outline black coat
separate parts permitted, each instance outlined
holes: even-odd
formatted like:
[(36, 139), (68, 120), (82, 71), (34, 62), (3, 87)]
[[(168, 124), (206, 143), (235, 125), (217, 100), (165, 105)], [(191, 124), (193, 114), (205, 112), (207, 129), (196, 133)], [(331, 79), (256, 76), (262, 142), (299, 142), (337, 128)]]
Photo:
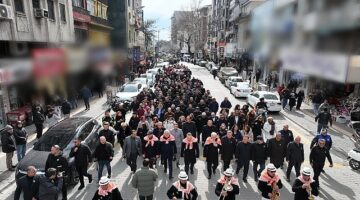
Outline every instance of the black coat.
[(94, 198), (93, 196), (92, 200), (123, 200), (123, 199), (120, 192), (118, 188), (116, 188), (112, 190), (113, 191), (109, 193), (105, 196), (102, 196), (98, 194), (98, 189), (95, 193)]
[(108, 142), (107, 142), (104, 144), (102, 144), (99, 142), (95, 149), (94, 154), (93, 156), (98, 160), (105, 160), (110, 161), (111, 159), (109, 158), (114, 156), (114, 152), (112, 144), (111, 144)]
[(230, 109), (232, 106), (231, 102), (229, 100), (225, 101), (226, 100), (222, 101), (220, 106), (221, 108), (225, 108)]
[(16, 145), (21, 145), (26, 144), (27, 140), (27, 133), (25, 129), (26, 128), (22, 128), (20, 129), (16, 127), (15, 128), (13, 133)]
[(219, 118), (216, 123), (217, 129), (219, 129), (222, 123), (224, 123), (227, 129), (228, 125), (228, 121), (225, 119), (221, 119)]
[[(211, 162), (213, 161), (218, 162), (219, 154), (220, 148), (221, 150), (221, 145), (217, 145), (216, 147), (211, 143), (212, 144), (208, 144), (204, 146), (203, 155), (205, 158), (206, 156), (206, 160), (207, 162)], [(217, 140), (220, 140), (218, 137)]]
[(123, 141), (127, 136), (131, 135), (131, 130), (129, 126), (126, 126), (126, 127), (124, 130), (121, 126), (119, 129), (117, 135), (118, 142)]
[(66, 172), (68, 168), (68, 163), (67, 159), (60, 154), (56, 156), (50, 153), (46, 161), (45, 167), (45, 171), (46, 171), (50, 168), (54, 168), (57, 169), (58, 172)]
[[(173, 199), (171, 198), (176, 197), (178, 199), (182, 199), (183, 195), (181, 190), (180, 192), (173, 184), (167, 192), (167, 195), (169, 199)], [(190, 191), (189, 198), (185, 198), (184, 196), (184, 200), (196, 200), (198, 196), (198, 194), (195, 187)]]
[(208, 106), (209, 108), (209, 110), (210, 112), (214, 112), (216, 114), (217, 113), (219, 109), (219, 104), (215, 101), (211, 101), (213, 102), (210, 102)]
[[(309, 193), (306, 191), (307, 190), (302, 188), (303, 183), (297, 178), (294, 182), (293, 187), (292, 185), (292, 190), (295, 194), (294, 196), (294, 200), (307, 200), (309, 197)], [(310, 184), (311, 188), (311, 192), (314, 196), (318, 196), (319, 193), (318, 188), (316, 182), (313, 182)]]
[(318, 122), (319, 124), (323, 124), (327, 125), (329, 122), (331, 126), (332, 124), (332, 117), (330, 113), (328, 112), (323, 111), (319, 113), (315, 118), (315, 122)]
[(196, 121), (197, 132), (202, 132), (203, 125), (204, 126), (207, 124), (208, 118), (206, 115), (205, 117), (199, 116)]
[(154, 158), (158, 155), (160, 154), (159, 145), (160, 142), (158, 141), (154, 141), (154, 145), (153, 146), (149, 144), (147, 147), (145, 146), (147, 142), (148, 141), (144, 141), (143, 149), (145, 157), (145, 158), (149, 158), (150, 159)]
[(265, 163), (265, 162), (267, 159), (267, 147), (266, 143), (259, 144), (257, 143), (253, 143), (252, 146), (251, 156), (251, 160), (258, 163)]
[(43, 124), (45, 120), (45, 118), (44, 114), (39, 111), (34, 111), (33, 114), (33, 120), (34, 124)]
[(286, 155), (286, 150), (285, 141), (282, 139), (279, 141), (276, 140), (276, 138), (272, 138), (268, 140), (268, 155), (270, 158), (270, 162), (274, 164), (277, 168), (281, 166), (283, 163), (284, 159)]
[[(266, 198), (267, 199), (271, 199), (268, 196), (269, 193), (272, 193), (272, 188), (267, 182), (260, 180), (258, 182), (258, 189), (260, 190), (262, 197)], [(277, 187), (278, 185), (279, 189), (281, 189), (283, 185), (281, 181), (281, 179), (277, 182)]]
[(164, 158), (173, 158), (174, 156), (177, 152), (176, 144), (175, 141), (170, 141), (167, 145), (165, 141), (161, 141), (163, 142), (160, 142), (160, 147), (161, 157)]
[(250, 143), (246, 143), (246, 144), (242, 142), (238, 142), (237, 147), (236, 145), (235, 157), (237, 160), (248, 161), (251, 159), (251, 152), (252, 144)]
[(302, 143), (298, 144), (294, 143), (296, 142), (291, 142), (290, 144), (289, 142), (287, 149), (287, 153), (286, 160), (293, 162), (300, 162), (300, 163), (304, 161), (304, 150), (303, 145)]
[(129, 122), (129, 126), (131, 129), (132, 130), (137, 130), (138, 125), (140, 120), (138, 117), (131, 117)]
[(256, 120), (252, 126), (251, 129), (252, 127), (252, 129), (254, 140), (258, 137), (256, 136), (262, 135), (262, 131), (264, 124), (263, 122), (259, 121)]
[(196, 159), (199, 158), (199, 146), (197, 142), (193, 142), (193, 148), (191, 149), (187, 149), (186, 147), (186, 143), (184, 142), (182, 143), (181, 152), (181, 157), (184, 157), (184, 160), (185, 162), (196, 163)]
[(15, 143), (14, 139), (13, 139), (11, 134), (5, 131), (4, 131), (1, 136), (2, 151), (5, 153), (10, 153), (15, 151), (16, 150)]
[(238, 125), (240, 131), (241, 130), (242, 130), (246, 121), (245, 117), (239, 116), (238, 117), (238, 121), (236, 122), (235, 116), (231, 116), (228, 118), (228, 122), (229, 128), (232, 128), (235, 124)]
[[(227, 197), (223, 198), (223, 196), (221, 200), (234, 200), (236, 199), (236, 195), (240, 194), (239, 193), (239, 186), (234, 184), (231, 184), (233, 188), (233, 190), (229, 192), (226, 193), (228, 193)], [(215, 190), (215, 193), (218, 197), (222, 191), (224, 184), (222, 184), (218, 182), (217, 182)]]
[(316, 146), (312, 148), (310, 154), (310, 164), (312, 164), (320, 166), (324, 165), (326, 157), (329, 161), (332, 165), (333, 164), (331, 156), (329, 150), (325, 147), (321, 148), (318, 146)]
[(285, 142), (286, 147), (287, 147), (289, 143), (294, 141), (294, 139), (293, 132), (290, 130), (284, 131), (286, 130), (281, 130), (278, 132), (280, 132), (282, 137)]
[(182, 128), (184, 135), (185, 138), (186, 136), (186, 134), (190, 132), (191, 134), (192, 132), (192, 136), (196, 137), (196, 132), (197, 130), (196, 125), (193, 121), (189, 123), (190, 122), (187, 122), (183, 123)]
[(35, 197), (38, 190), (38, 181), (37, 177), (33, 177), (31, 178), (26, 175), (17, 180), (16, 183), (17, 185), (14, 196), (14, 200), (19, 200), (22, 192), (23, 192), (23, 199), (26, 200), (32, 200), (33, 197)]
[(112, 130), (108, 129), (108, 130), (103, 129), (99, 131), (98, 138), (101, 138), (99, 137), (104, 136), (106, 139), (106, 141), (112, 143), (110, 144), (114, 144), (115, 140), (115, 134)]
[(64, 101), (61, 105), (61, 110), (64, 115), (69, 114), (70, 114), (71, 108), (71, 103), (70, 105), (69, 101)]
[(159, 138), (162, 136), (165, 130), (165, 128), (160, 128), (162, 129), (156, 128), (153, 130), (153, 135), (154, 135)]
[(69, 156), (70, 157), (74, 157), (75, 159), (75, 165), (78, 167), (84, 166), (88, 166), (88, 164), (92, 161), (92, 157), (90, 149), (87, 145), (83, 144), (76, 148), (78, 148), (76, 152), (74, 152), (74, 151), (76, 147), (74, 146), (71, 150)]
[(216, 126), (212, 125), (210, 128), (208, 125), (204, 125), (202, 128), (202, 142), (204, 143), (207, 138), (210, 137), (212, 132), (217, 132), (217, 130)]
[(227, 136), (223, 136), (225, 137), (222, 137), (221, 142), (222, 143), (221, 154), (222, 160), (231, 160), (233, 159), (236, 147), (236, 142), (235, 138), (228, 139)]

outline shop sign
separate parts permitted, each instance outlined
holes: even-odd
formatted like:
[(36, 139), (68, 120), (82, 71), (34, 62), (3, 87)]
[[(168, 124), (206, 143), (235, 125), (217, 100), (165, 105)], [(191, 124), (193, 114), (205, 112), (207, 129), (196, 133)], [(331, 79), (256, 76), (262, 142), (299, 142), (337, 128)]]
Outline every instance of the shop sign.
[(49, 78), (57, 76), (64, 74), (65, 70), (65, 54), (63, 50), (61, 49), (53, 48), (51, 49), (36, 49), (32, 52), (33, 62), (33, 73), (36, 79)]
[(348, 66), (348, 58), (345, 54), (329, 53), (323, 53), (304, 51), (285, 49), (281, 51), (280, 57), (283, 64), (283, 68), (286, 70), (297, 72), (333, 81), (345, 83), (346, 81)]
[(0, 60), (0, 84), (9, 84), (26, 80), (30, 78), (31, 76), (31, 64), (30, 60), (28, 60), (20, 61), (12, 59), (7, 59), (9, 60)]

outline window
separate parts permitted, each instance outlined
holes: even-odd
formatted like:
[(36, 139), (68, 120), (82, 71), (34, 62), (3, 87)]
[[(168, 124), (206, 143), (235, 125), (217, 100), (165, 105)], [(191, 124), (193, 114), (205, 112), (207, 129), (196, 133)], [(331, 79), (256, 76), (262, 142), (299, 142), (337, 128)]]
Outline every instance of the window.
[(32, 0), (33, 9), (34, 8), (40, 8), (40, 0)]
[(61, 21), (66, 22), (66, 14), (65, 5), (63, 4), (59, 4), (60, 12)]
[(95, 14), (94, 0), (87, 0), (87, 9), (90, 13), (90, 14), (94, 16)]
[(95, 16), (101, 17), (102, 13), (102, 2), (101, 4), (98, 0), (97, 7), (97, 15)]
[(81, 131), (79, 135), (79, 137), (83, 140), (85, 140), (92, 131), (94, 127), (95, 124), (93, 122), (89, 122), (91, 123), (86, 124), (82, 130)]
[(97, 7), (98, 1), (96, 0), (94, 0), (94, 12), (93, 16), (97, 16)]
[(84, 7), (84, 3), (83, 0), (72, 0), (73, 6), (78, 7), (84, 8), (82, 7)]
[(14, 0), (15, 6), (16, 13), (17, 12), (24, 13), (24, 9), (23, 0)]
[(49, 18), (55, 20), (54, 4), (53, 0), (47, 0), (48, 8), (48, 10)]

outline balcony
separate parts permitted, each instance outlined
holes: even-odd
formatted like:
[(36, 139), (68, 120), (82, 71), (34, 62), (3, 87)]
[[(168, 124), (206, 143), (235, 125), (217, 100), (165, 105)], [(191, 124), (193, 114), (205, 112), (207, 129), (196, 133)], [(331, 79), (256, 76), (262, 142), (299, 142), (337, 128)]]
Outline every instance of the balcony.
[(110, 27), (110, 25), (108, 21), (108, 20), (98, 17), (94, 16), (91, 16), (91, 23), (97, 25), (101, 25), (105, 27)]
[(75, 12), (85, 15), (90, 15), (90, 11), (86, 10), (85, 8), (73, 6), (73, 12)]

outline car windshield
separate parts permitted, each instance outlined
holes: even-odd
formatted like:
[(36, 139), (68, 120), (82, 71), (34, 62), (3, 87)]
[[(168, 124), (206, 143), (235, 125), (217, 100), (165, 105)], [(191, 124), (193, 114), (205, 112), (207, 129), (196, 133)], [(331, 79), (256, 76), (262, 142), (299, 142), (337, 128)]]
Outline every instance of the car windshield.
[(238, 88), (244, 89), (248, 89), (249, 87), (249, 85), (247, 84), (238, 84)]
[(233, 82), (242, 82), (243, 81), (242, 78), (235, 78), (234, 77)]
[(272, 94), (264, 94), (264, 98), (268, 100), (278, 100), (278, 97), (276, 95)]
[(137, 87), (134, 85), (127, 85), (123, 86), (120, 90), (120, 92), (137, 92)]
[(63, 133), (63, 131), (59, 131), (58, 133), (52, 134), (44, 134), (34, 146), (34, 150), (41, 151), (50, 151), (52, 146), (55, 145), (59, 145), (61, 149), (62, 149), (66, 148), (69, 143), (74, 138), (74, 134)]

